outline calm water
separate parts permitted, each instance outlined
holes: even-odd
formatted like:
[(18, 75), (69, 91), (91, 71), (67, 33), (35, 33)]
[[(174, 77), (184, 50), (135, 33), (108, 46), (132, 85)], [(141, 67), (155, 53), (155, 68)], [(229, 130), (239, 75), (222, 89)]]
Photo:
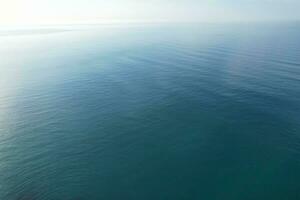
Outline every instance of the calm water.
[(300, 23), (285, 23), (287, 24), (162, 25), (55, 27), (42, 27), (25, 30), (1, 30), (0, 35), (0, 200), (24, 199), (29, 200), (177, 200), (197, 200), (265, 200), (300, 199)]

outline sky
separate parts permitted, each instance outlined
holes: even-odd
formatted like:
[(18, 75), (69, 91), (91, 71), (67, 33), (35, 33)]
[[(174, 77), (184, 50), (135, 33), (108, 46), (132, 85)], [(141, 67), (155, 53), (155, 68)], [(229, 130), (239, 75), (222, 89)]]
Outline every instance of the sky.
[(245, 21), (286, 20), (300, 20), (300, 0), (0, 0), (0, 25), (31, 24), (62, 24), (85, 23), (125, 22), (178, 22), (183, 21), (200, 22), (233, 21)]

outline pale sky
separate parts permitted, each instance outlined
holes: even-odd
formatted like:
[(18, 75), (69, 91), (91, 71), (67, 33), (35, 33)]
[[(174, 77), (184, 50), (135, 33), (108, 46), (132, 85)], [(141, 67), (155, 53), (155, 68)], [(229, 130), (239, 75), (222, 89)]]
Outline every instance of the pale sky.
[(127, 22), (128, 21), (154, 22), (159, 21), (192, 21), (196, 22), (225, 21), (287, 20), (300, 20), (300, 0), (0, 0), (0, 25), (29, 24), (53, 24), (76, 23), (95, 23), (121, 21)]

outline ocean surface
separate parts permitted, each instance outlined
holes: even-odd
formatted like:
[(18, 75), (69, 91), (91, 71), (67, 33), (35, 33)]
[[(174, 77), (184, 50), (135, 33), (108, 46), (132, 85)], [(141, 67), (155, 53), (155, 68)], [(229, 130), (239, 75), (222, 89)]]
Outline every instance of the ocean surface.
[(225, 24), (173, 24), (95, 25), (18, 28), (2, 29), (0, 33), (0, 200), (203, 200), (300, 200), (300, 23), (229, 23)]

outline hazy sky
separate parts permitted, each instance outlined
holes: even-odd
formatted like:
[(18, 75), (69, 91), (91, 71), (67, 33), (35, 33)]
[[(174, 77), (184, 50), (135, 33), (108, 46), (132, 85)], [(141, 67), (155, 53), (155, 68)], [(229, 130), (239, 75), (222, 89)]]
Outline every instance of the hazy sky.
[(72, 23), (90, 23), (99, 22), (122, 21), (232, 21), (255, 20), (296, 20), (300, 19), (300, 0), (0, 0), (0, 24), (27, 24)]

